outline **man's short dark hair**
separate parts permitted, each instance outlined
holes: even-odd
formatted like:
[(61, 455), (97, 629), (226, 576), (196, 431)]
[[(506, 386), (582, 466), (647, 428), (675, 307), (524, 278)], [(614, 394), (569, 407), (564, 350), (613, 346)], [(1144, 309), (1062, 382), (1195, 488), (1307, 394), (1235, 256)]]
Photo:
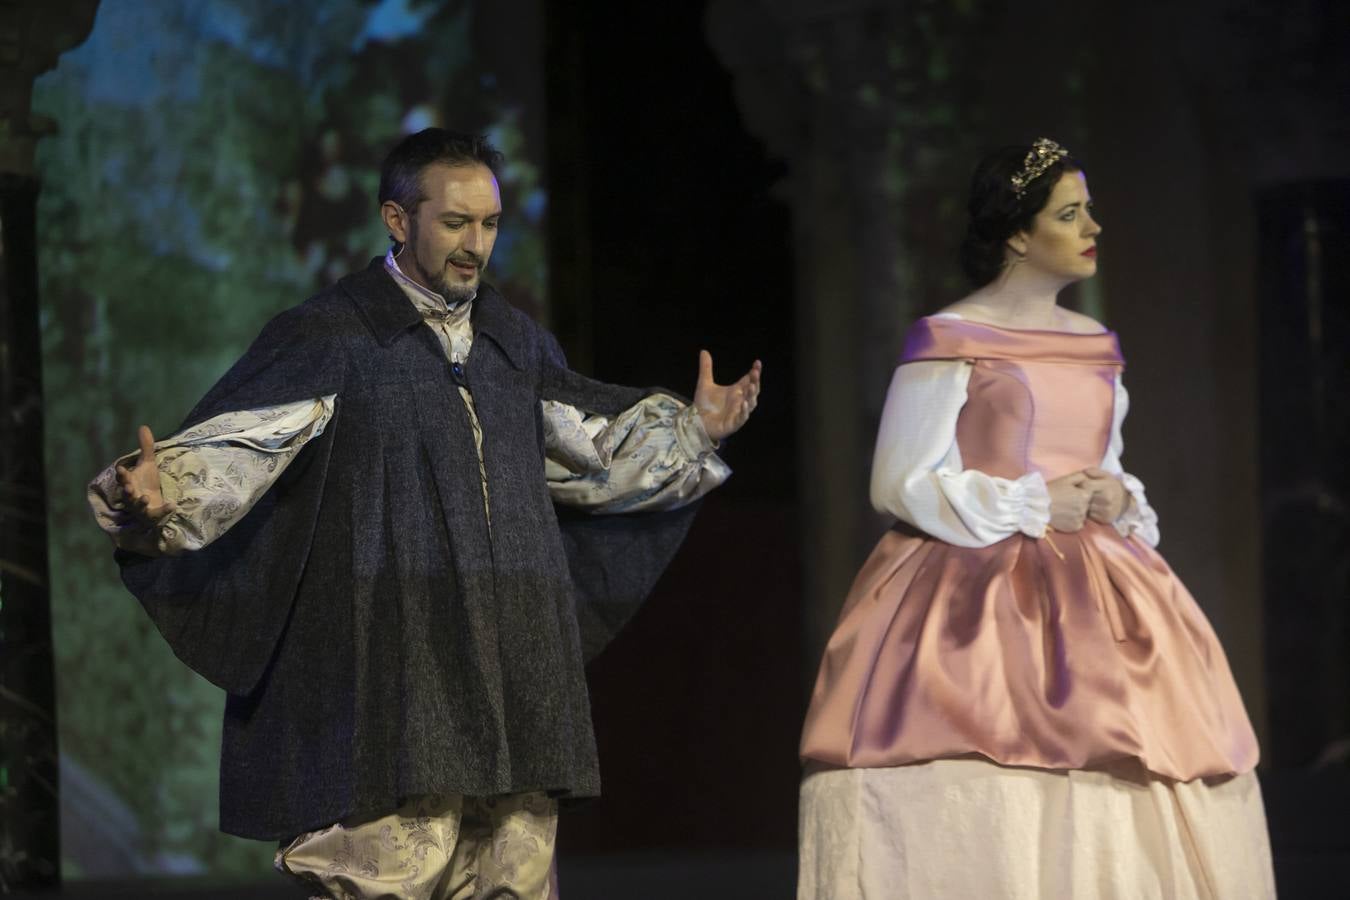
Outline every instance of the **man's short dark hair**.
[(432, 127), (407, 136), (392, 149), (382, 164), (379, 191), (379, 202), (395, 201), (411, 216), (425, 197), (422, 192), (421, 175), (428, 166), (439, 163), (453, 166), (486, 165), (496, 177), (505, 157), (482, 135), (476, 135)]

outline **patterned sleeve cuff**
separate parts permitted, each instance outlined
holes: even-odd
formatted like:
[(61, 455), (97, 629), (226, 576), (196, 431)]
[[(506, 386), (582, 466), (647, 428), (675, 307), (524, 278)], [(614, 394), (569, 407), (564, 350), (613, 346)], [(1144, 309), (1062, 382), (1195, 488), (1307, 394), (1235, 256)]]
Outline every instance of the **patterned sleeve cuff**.
[(1125, 511), (1114, 523), (1115, 528), (1123, 537), (1136, 536), (1151, 546), (1156, 547), (1160, 540), (1160, 533), (1157, 514), (1148, 503), (1142, 482), (1130, 473), (1122, 473), (1120, 479), (1132, 499)]
[(1046, 483), (1040, 472), (1032, 472), (1013, 482), (1018, 487), (1013, 493), (1021, 503), (1018, 530), (1022, 533), (1034, 538), (1044, 537), (1050, 518), (1050, 500)]
[(691, 461), (700, 459), (718, 449), (719, 444), (708, 435), (700, 414), (694, 404), (689, 404), (675, 418), (675, 427), (677, 442), (680, 448)]
[(151, 529), (159, 555), (174, 556), (199, 547), (190, 545), (183, 532), (183, 516), (178, 509), (178, 505), (183, 499), (183, 491), (176, 474), (160, 470), (160, 490), (164, 501), (173, 505), (174, 510), (154, 523)]
[[(87, 487), (86, 496), (97, 523), (118, 548), (143, 555), (154, 556), (163, 554), (161, 527), (176, 514), (172, 513), (154, 521), (133, 514), (127, 507), (124, 493), (116, 475), (118, 466), (132, 467), (136, 464), (139, 452), (132, 452), (120, 457), (96, 476)], [(170, 484), (161, 474), (161, 492), (166, 501), (177, 501), (177, 484)]]

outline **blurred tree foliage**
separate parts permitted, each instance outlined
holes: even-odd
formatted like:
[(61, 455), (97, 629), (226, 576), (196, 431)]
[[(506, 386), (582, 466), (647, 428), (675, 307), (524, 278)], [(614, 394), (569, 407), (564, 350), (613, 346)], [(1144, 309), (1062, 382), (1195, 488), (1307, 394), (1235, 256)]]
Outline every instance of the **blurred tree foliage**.
[[(177, 662), (117, 578), (108, 542), (90, 520), (83, 488), (95, 472), (134, 446), (134, 428), (143, 421), (164, 435), (245, 347), (267, 319), (382, 251), (387, 242), (375, 206), (379, 160), (403, 133), (434, 124), (488, 132), (509, 155), (502, 181), (507, 228), (493, 261), (493, 278), (511, 298), (538, 314), (542, 309), (546, 271), (538, 140), (527, 109), (475, 50), (482, 45), (472, 0), (221, 0), (208, 4), (184, 0), (103, 0), (92, 37), (37, 84), (34, 109), (56, 120), (60, 132), (41, 143), (40, 258), (51, 521), (52, 594), (62, 752), (92, 783), (65, 791), (66, 822), (68, 875), (109, 876), (133, 870), (262, 873), (272, 848), (221, 836), (215, 826), (221, 694)], [(80, 849), (99, 846), (114, 809), (132, 814), (140, 830), (120, 862)], [(510, 64), (539, 68), (537, 56)], [(105, 839), (124, 846), (125, 829)]]

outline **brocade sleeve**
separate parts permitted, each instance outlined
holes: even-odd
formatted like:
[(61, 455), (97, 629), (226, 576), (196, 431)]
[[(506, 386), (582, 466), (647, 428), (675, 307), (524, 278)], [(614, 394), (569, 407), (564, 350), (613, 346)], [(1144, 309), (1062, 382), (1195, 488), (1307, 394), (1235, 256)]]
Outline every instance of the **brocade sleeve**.
[(319, 399), (220, 414), (154, 444), (163, 498), (175, 506), (174, 510), (153, 524), (129, 511), (115, 471), (118, 465), (133, 465), (138, 453), (125, 454), (96, 476), (87, 489), (87, 498), (97, 522), (119, 548), (147, 556), (176, 555), (205, 547), (245, 516), (309, 441), (321, 434), (335, 411), (335, 394)]
[(665, 394), (655, 393), (613, 417), (585, 413), (568, 404), (551, 400), (542, 400), (548, 487), (555, 502), (597, 514), (671, 510), (691, 503), (728, 479), (731, 469), (714, 453), (715, 446), (704, 428), (696, 408)]

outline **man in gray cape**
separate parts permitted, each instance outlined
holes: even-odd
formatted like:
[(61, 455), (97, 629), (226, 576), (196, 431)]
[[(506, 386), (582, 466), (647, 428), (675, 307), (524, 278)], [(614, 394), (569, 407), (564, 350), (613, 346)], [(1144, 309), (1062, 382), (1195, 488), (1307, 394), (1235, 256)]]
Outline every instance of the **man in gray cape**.
[(91, 507), (115, 542), (124, 580), (182, 661), (227, 692), (221, 767), (221, 828), (239, 836), (280, 841), (276, 865), (324, 897), (548, 897), (558, 801), (598, 794), (598, 769), (583, 668), (642, 601), (684, 537), (696, 500), (730, 474), (713, 448), (743, 425), (758, 401), (760, 363), (730, 387), (713, 382), (711, 357), (703, 351), (692, 405), (667, 392), (601, 384), (570, 371), (554, 338), (482, 281), (502, 212), (495, 174), (502, 157), (481, 138), (432, 128), (403, 139), (381, 168), (381, 216), (395, 244), (387, 255), (275, 318), (166, 441), (141, 428), (140, 449), (102, 472), (89, 487)]

